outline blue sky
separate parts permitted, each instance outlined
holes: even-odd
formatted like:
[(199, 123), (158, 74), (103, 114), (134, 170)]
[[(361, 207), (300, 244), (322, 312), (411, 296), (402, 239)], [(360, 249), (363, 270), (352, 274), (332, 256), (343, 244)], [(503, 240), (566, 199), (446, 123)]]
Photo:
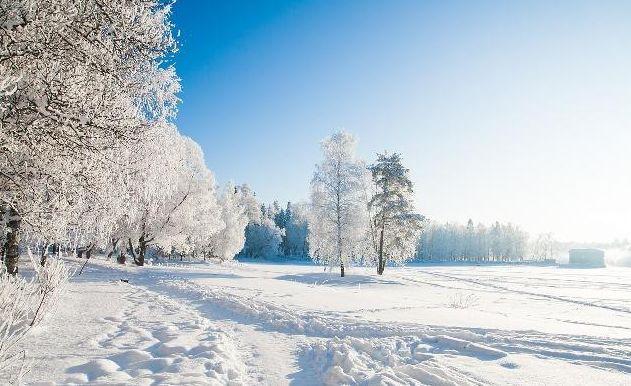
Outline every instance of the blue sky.
[(201, 1), (181, 0), (174, 5), (174, 21), (180, 32), (181, 47), (174, 61), (183, 86), (177, 126), (203, 146), (207, 163), (220, 181), (248, 182), (263, 201), (306, 201), (314, 164), (320, 160), (318, 141), (340, 127), (359, 137), (359, 153), (370, 163), (378, 150), (399, 151), (413, 174), (420, 211), (440, 221), (512, 221), (532, 232), (551, 232), (563, 240), (608, 240), (631, 236), (631, 127), (631, 2), (564, 2), (530, 1), (517, 2), (369, 1)]

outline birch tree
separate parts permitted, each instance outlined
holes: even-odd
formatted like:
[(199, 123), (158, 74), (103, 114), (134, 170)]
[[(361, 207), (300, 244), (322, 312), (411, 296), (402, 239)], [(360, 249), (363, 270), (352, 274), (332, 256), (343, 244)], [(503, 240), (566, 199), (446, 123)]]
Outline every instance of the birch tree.
[(314, 261), (331, 266), (339, 265), (341, 276), (345, 276), (345, 267), (352, 262), (362, 258), (363, 248), (366, 242), (366, 230), (368, 226), (367, 208), (365, 199), (367, 170), (365, 164), (355, 155), (356, 140), (351, 134), (344, 132), (338, 132), (320, 142), (324, 158), (317, 166), (311, 182), (311, 211), (309, 221), (309, 234), (308, 238), (310, 254)]

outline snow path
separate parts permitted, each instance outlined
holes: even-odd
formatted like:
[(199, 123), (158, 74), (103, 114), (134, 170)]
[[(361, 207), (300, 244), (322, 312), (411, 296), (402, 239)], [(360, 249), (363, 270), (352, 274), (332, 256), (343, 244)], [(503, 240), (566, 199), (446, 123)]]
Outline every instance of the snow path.
[[(194, 308), (202, 315), (213, 320), (215, 325), (219, 326), (223, 330), (232, 330), (231, 337), (240, 344), (241, 350), (249, 354), (245, 360), (249, 379), (256, 384), (275, 385), (286, 385), (293, 379), (301, 384), (308, 384), (316, 379), (314, 375), (302, 370), (298, 363), (297, 355), (304, 340), (291, 337), (281, 331), (259, 329), (254, 321), (244, 321), (238, 311), (228, 307), (224, 307), (225, 303), (221, 302), (214, 303), (208, 300), (213, 300), (197, 292), (182, 291), (187, 285), (202, 291), (205, 289), (197, 287), (182, 277), (171, 273), (154, 272), (148, 277), (138, 277), (138, 285), (151, 291), (176, 298), (179, 304), (186, 304)], [(251, 304), (255, 304), (256, 300), (250, 299)], [(225, 294), (226, 299), (233, 295)]]
[[(100, 268), (90, 270), (71, 282), (71, 292), (65, 296), (66, 306), (47, 326), (48, 332), (58, 347), (68, 354), (66, 358), (48, 357), (54, 362), (53, 373), (42, 371), (41, 366), (49, 366), (51, 362), (35, 361), (35, 367), (27, 379), (27, 383), (66, 384), (126, 384), (149, 385), (160, 384), (209, 385), (238, 385), (250, 383), (240, 348), (231, 336), (231, 332), (203, 317), (193, 308), (143, 288), (118, 281), (125, 273), (118, 270)], [(77, 320), (74, 328), (66, 323)], [(78, 339), (72, 339), (73, 332)], [(61, 350), (48, 348), (53, 352)], [(68, 314), (77, 314), (77, 318)]]

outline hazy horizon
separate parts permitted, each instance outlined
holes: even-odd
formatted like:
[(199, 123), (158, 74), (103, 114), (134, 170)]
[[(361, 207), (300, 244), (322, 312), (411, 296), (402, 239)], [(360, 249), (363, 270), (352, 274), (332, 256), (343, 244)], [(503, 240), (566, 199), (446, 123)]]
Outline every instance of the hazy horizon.
[(202, 145), (207, 163), (221, 184), (229, 180), (250, 184), (262, 201), (306, 201), (314, 165), (320, 160), (319, 141), (341, 127), (359, 137), (359, 154), (370, 163), (381, 150), (401, 153), (415, 183), (417, 206), (423, 214), (438, 221), (513, 222), (533, 234), (550, 231), (561, 241), (610, 241), (617, 238), (631, 238), (629, 196), (631, 185), (629, 172), (631, 140), (629, 108), (631, 104), (631, 53), (627, 48), (631, 37), (630, 4), (611, 2), (510, 3), (350, 2), (334, 5), (317, 1), (224, 4), (220, 2), (196, 3), (179, 2), (174, 5), (174, 21), (181, 34), (181, 48), (174, 61), (183, 86), (178, 127)]

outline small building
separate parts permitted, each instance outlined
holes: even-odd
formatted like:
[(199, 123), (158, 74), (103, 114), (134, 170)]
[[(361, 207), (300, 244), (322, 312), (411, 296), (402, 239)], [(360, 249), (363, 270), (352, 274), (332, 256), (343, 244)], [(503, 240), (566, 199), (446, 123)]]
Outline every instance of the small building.
[(569, 264), (577, 266), (598, 267), (605, 267), (604, 256), (604, 251), (597, 249), (570, 249), (569, 252)]

